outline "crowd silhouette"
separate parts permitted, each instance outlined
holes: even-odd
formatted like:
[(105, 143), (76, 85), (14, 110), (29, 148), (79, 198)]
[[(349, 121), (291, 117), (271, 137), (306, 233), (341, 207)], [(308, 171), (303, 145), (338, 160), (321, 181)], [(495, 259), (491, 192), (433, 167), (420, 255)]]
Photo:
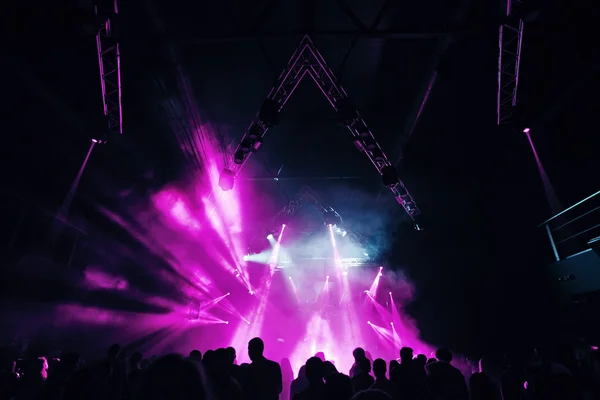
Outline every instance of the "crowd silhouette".
[(400, 348), (399, 359), (388, 362), (380, 358), (373, 360), (368, 351), (358, 347), (353, 351), (354, 363), (347, 375), (337, 369), (336, 365), (321, 352), (307, 359), (295, 378), (289, 359), (274, 362), (264, 356), (265, 345), (261, 338), (249, 340), (247, 351), (251, 362), (238, 365), (236, 351), (232, 347), (206, 351), (192, 350), (187, 357), (175, 354), (147, 359), (139, 352), (123, 354), (119, 345), (109, 347), (105, 358), (99, 362), (84, 365), (78, 353), (66, 353), (49, 361), (44, 357), (14, 360), (8, 358), (3, 362), (0, 379), (0, 400), (230, 400), (348, 400), (352, 399), (411, 400), (541, 400), (549, 399), (583, 400), (600, 398), (599, 384), (600, 372), (597, 349), (580, 347), (575, 351), (561, 352), (550, 349), (537, 349), (529, 353), (509, 354), (503, 363), (492, 363), (483, 359), (467, 358), (468, 372), (453, 365), (453, 355), (448, 349), (438, 349), (430, 359), (423, 354), (413, 355), (413, 349), (406, 347)]

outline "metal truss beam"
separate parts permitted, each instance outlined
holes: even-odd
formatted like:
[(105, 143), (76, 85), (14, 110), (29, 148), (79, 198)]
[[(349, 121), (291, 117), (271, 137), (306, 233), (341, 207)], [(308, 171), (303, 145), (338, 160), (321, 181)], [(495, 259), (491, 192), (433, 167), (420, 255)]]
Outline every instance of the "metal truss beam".
[[(395, 169), (394, 164), (390, 162), (359, 112), (353, 107), (348, 95), (341, 85), (308, 35), (305, 35), (300, 44), (293, 54), (288, 64), (267, 97), (266, 103), (275, 104), (277, 108), (277, 114), (281, 111), (302, 79), (310, 76), (336, 112), (347, 115), (345, 123), (352, 136), (355, 143), (368, 158), (380, 175), (384, 176), (386, 170)], [(250, 124), (228, 165), (230, 175), (235, 176), (245, 164), (252, 152), (259, 148), (265, 135), (269, 128), (269, 124), (264, 121), (260, 111)], [(412, 197), (401, 180), (397, 179), (395, 184), (387, 185), (396, 200), (413, 220), (420, 212)]]
[(497, 111), (497, 124), (502, 125), (510, 120), (515, 107), (517, 104), (517, 93), (518, 87), (524, 24), (523, 19), (517, 16), (514, 7), (521, 4), (521, 0), (505, 0), (504, 20), (499, 26), (499, 43), (498, 76)]
[(95, 13), (98, 20), (98, 27), (96, 37), (96, 42), (100, 75), (101, 86), (103, 105), (103, 112), (108, 124), (108, 134), (123, 133), (122, 103), (120, 60), (120, 47), (117, 32), (117, 25), (118, 9), (117, 0), (115, 0), (110, 7), (95, 6)]

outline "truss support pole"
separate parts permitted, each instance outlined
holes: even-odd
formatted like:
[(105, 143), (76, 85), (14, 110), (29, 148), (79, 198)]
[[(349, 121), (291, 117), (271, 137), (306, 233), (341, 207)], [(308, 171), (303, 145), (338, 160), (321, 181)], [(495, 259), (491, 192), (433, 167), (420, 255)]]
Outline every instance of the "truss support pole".
[[(123, 134), (122, 104), (120, 58), (120, 45), (118, 39), (117, 25), (118, 11), (117, 0), (114, 0), (110, 6), (95, 6), (95, 10), (98, 26), (96, 37), (96, 41), (103, 105), (103, 112), (108, 124), (108, 135), (115, 134)], [(104, 138), (93, 138), (100, 143), (104, 142)]]
[(516, 15), (514, 7), (520, 5), (522, 1), (516, 0), (505, 0), (504, 18), (502, 22), (499, 26), (499, 42), (498, 75), (497, 110), (497, 124), (501, 125), (509, 121), (512, 115), (514, 108), (517, 104), (517, 94), (519, 79), (519, 74), (524, 25), (524, 20)]
[[(392, 193), (397, 202), (402, 206), (408, 215), (413, 221), (420, 213), (419, 209), (404, 184), (396, 175), (394, 165), (390, 161), (347, 94), (308, 35), (305, 35), (275, 85), (270, 92), (265, 103), (278, 114), (283, 108), (302, 79), (307, 75), (311, 77), (338, 115), (343, 116), (343, 122), (347, 127), (351, 134), (356, 147), (367, 156), (379, 174), (384, 178), (388, 178), (392, 170), (392, 179), (386, 185)], [(227, 176), (236, 176), (250, 156), (255, 151), (262, 145), (263, 138), (270, 127), (275, 125), (269, 121), (265, 121), (263, 109), (255, 117), (237, 147), (228, 165)], [(229, 182), (225, 187), (231, 188), (233, 184)]]

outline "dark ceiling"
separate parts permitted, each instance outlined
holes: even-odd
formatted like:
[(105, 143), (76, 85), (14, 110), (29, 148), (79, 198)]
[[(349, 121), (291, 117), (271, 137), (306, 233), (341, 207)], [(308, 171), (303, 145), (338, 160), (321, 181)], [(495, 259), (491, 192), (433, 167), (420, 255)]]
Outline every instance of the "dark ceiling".
[[(158, 91), (155, 81), (170, 83), (178, 67), (187, 75), (203, 118), (217, 126), (227, 142), (239, 139), (304, 34), (308, 32), (390, 157), (399, 161), (400, 172), (425, 216), (430, 229), (421, 238), (396, 226), (405, 216), (381, 188), (375, 169), (352, 147), (347, 131), (337, 124), (333, 111), (311, 80), (304, 81), (284, 109), (280, 125), (268, 133), (263, 147), (248, 163), (242, 173), (269, 202), (263, 213), (274, 215), (303, 184), (312, 186), (347, 219), (381, 218), (396, 233), (392, 256), (409, 270), (422, 294), (413, 311), (418, 315), (434, 310), (440, 321), (430, 323), (432, 332), (440, 323), (477, 324), (469, 315), (480, 317), (485, 331), (496, 321), (482, 304), (496, 304), (499, 319), (518, 314), (526, 319), (529, 285), (545, 258), (544, 240), (534, 226), (549, 214), (532, 154), (523, 136), (495, 126), (497, 78), (497, 24), (503, 2), (451, 1), (267, 0), (208, 2), (172, 1), (121, 2), (123, 98), (125, 134), (94, 154), (82, 181), (76, 207), (115, 201), (119, 192), (131, 186), (142, 193), (177, 178), (183, 162), (161, 101), (167, 96), (181, 96), (177, 91)], [(104, 129), (94, 36), (84, 35), (82, 13), (30, 2), (14, 12), (14, 20), (25, 21), (15, 28), (14, 40), (4, 51), (5, 89), (11, 94), (4, 127), (2, 186), (50, 209), (61, 202), (87, 150), (89, 138)], [(595, 11), (582, 12), (569, 2), (544, 2), (536, 19), (526, 24), (519, 95), (535, 141), (561, 199), (567, 205), (598, 188), (597, 179), (584, 179), (600, 168), (592, 117), (599, 103), (587, 93), (598, 92), (598, 56), (585, 40), (590, 34)], [(427, 103), (418, 120), (415, 115), (432, 72), (438, 75)], [(447, 298), (443, 305), (430, 305), (427, 299)], [(352, 177), (346, 180), (329, 181), (322, 177)], [(279, 184), (269, 180), (281, 169)], [(515, 273), (525, 277), (516, 283)]]

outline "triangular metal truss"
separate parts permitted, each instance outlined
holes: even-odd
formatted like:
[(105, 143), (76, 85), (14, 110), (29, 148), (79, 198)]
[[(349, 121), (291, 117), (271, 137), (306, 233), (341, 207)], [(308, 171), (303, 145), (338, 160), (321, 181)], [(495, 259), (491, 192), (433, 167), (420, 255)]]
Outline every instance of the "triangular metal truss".
[[(275, 85), (270, 92), (261, 110), (252, 121), (241, 141), (236, 148), (228, 165), (227, 175), (233, 179), (248, 159), (251, 153), (255, 151), (261, 146), (263, 138), (269, 128), (275, 125), (272, 121), (265, 121), (265, 106), (269, 106), (271, 113), (279, 114), (299, 84), (306, 76), (310, 76), (352, 134), (354, 143), (359, 150), (365, 153), (384, 180), (398, 202), (413, 220), (421, 213), (402, 181), (398, 178), (394, 165), (390, 162), (363, 119), (350, 100), (348, 96), (310, 38), (307, 34), (302, 40)], [(292, 209), (295, 205), (289, 204)]]

